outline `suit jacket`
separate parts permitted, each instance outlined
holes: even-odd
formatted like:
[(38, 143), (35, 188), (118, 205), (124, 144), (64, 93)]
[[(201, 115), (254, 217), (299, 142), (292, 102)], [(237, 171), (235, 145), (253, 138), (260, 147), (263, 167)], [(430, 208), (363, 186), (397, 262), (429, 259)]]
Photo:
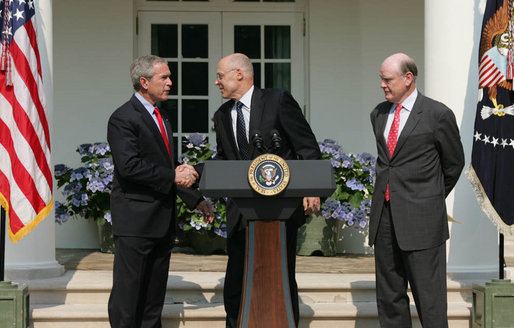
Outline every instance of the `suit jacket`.
[[(171, 160), (160, 132), (152, 117), (136, 97), (132, 98), (115, 111), (109, 118), (107, 136), (113, 157), (114, 167), (114, 177), (110, 203), (114, 235), (155, 238), (163, 237), (176, 231), (176, 202), (177, 188), (174, 182), (175, 178), (174, 164)], [(168, 141), (173, 155), (172, 130), (169, 120), (163, 119), (168, 133)]]
[[(320, 159), (321, 155), (317, 141), (299, 106), (290, 93), (279, 89), (260, 89), (255, 87), (252, 95), (249, 127), (250, 137), (255, 130), (259, 130), (263, 139), (263, 144), (268, 148), (271, 144), (271, 130), (276, 129), (279, 133), (282, 140), (280, 149), (275, 153), (286, 160), (295, 160), (299, 159), (312, 160)], [(216, 133), (217, 153), (215, 159), (222, 160), (241, 160), (232, 126), (231, 111), (235, 101), (231, 100), (223, 104), (214, 115), (214, 121)], [(245, 228), (246, 224), (234, 202), (229, 200), (227, 206), (227, 231), (229, 236), (236, 230)], [(291, 219), (299, 226), (306, 222), (303, 210), (298, 209)], [(250, 139), (250, 148), (251, 158), (255, 158), (260, 154)]]
[(384, 201), (386, 187), (388, 182), (390, 186), (390, 207), (398, 244), (402, 250), (417, 250), (439, 246), (449, 238), (445, 199), (457, 182), (464, 165), (464, 154), (455, 117), (452, 111), (443, 104), (427, 97), (418, 92), (417, 98), (407, 121), (399, 137), (393, 156), (390, 157), (384, 134), (387, 119), (392, 103), (384, 102), (377, 106), (370, 115), (377, 146), (376, 182), (371, 208), (369, 242), (370, 246), (374, 244)]

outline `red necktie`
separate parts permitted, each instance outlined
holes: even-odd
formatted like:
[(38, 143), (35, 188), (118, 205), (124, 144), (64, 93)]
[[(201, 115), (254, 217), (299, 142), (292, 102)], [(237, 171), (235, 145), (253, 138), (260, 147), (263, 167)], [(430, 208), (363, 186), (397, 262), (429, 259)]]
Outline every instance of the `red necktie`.
[(161, 135), (164, 141), (168, 152), (171, 159), (171, 155), (170, 148), (167, 135), (164, 126), (162, 116), (156, 106), (154, 109), (154, 112), (157, 118), (158, 124), (160, 129)]
[[(394, 153), (395, 148), (397, 144), (400, 119), (400, 110), (404, 107), (400, 104), (398, 104), (395, 109), (394, 118), (393, 122), (389, 131), (387, 143), (387, 146), (389, 151), (390, 157), (392, 157)], [(387, 184), (385, 195), (385, 200), (388, 201), (390, 200), (389, 184)]]

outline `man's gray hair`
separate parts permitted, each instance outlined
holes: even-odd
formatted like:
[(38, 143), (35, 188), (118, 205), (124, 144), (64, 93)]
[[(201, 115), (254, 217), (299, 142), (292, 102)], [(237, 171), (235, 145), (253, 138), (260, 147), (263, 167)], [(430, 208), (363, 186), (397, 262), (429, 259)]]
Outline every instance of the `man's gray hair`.
[(407, 72), (411, 72), (413, 74), (413, 78), (415, 82), (418, 72), (417, 67), (415, 61), (410, 57), (408, 57), (404, 59), (406, 60), (402, 60), (400, 64), (400, 71), (401, 75), (405, 75)]
[(162, 63), (167, 64), (166, 60), (160, 57), (152, 55), (147, 55), (138, 58), (134, 60), (130, 67), (130, 74), (134, 90), (137, 91), (141, 90), (142, 87), (140, 83), (140, 78), (143, 77), (149, 79), (151, 79), (155, 73), (154, 65), (157, 63)]

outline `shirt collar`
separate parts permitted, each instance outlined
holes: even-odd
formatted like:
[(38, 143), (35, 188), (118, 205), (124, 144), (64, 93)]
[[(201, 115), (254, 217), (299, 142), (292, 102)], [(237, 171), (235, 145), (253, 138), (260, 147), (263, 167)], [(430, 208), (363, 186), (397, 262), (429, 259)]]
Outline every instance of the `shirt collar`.
[(251, 104), (251, 100), (254, 89), (254, 85), (252, 85), (250, 89), (243, 95), (239, 101), (246, 107), (250, 109)]
[(145, 99), (139, 92), (135, 92), (135, 96), (142, 104), (148, 112), (152, 115), (153, 115), (155, 106), (154, 106)]
[(400, 104), (408, 111), (412, 111), (414, 104), (417, 98), (418, 93), (417, 89), (413, 89), (415, 90)]

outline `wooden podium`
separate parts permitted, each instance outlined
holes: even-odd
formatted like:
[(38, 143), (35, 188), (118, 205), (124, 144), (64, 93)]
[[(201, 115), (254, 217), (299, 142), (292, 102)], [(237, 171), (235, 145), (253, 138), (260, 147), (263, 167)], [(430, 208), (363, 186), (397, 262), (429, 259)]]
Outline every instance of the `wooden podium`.
[(204, 166), (200, 183), (200, 189), (205, 196), (214, 197), (229, 197), (234, 200), (247, 222), (244, 284), (238, 323), (238, 327), (253, 327), (272, 328), (295, 327), (292, 309), (289, 285), (286, 246), (286, 231), (285, 222), (293, 213), (305, 196), (330, 196), (336, 187), (330, 162), (323, 160), (299, 160), (297, 161), (287, 161), (290, 176), (288, 185), (280, 194), (272, 196), (264, 196), (253, 190), (249, 182), (248, 172), (252, 161), (207, 161)]

